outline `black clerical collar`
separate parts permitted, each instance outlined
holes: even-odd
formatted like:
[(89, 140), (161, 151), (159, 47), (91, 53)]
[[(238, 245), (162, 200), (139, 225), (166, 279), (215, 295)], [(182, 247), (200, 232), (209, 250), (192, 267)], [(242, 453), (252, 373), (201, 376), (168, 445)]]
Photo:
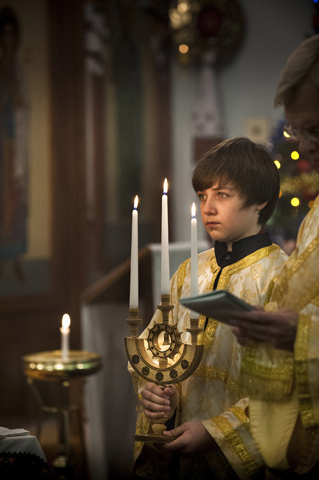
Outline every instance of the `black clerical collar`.
[(223, 242), (215, 241), (215, 252), (217, 263), (219, 267), (223, 268), (236, 262), (259, 249), (269, 246), (272, 244), (271, 240), (267, 232), (263, 233), (260, 233), (252, 236), (246, 237), (238, 241), (232, 243), (232, 251), (227, 251), (227, 245)]

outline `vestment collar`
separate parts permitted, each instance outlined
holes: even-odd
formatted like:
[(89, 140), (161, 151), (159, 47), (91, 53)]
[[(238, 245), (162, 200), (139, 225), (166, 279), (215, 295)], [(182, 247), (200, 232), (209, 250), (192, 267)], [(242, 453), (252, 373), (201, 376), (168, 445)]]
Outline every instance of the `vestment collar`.
[(267, 232), (259, 233), (258, 234), (247, 237), (232, 243), (232, 251), (227, 251), (227, 245), (223, 242), (215, 241), (215, 250), (216, 260), (219, 267), (223, 268), (234, 263), (238, 262), (238, 261), (259, 249), (272, 245), (272, 242)]

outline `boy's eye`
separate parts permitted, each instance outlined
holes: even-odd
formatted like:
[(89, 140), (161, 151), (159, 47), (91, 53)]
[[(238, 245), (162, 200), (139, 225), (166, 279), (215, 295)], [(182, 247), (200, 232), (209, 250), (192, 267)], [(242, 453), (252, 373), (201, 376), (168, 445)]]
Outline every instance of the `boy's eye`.
[(202, 201), (206, 199), (206, 195), (203, 193), (199, 193), (201, 192), (197, 193), (197, 195), (201, 202)]
[(227, 193), (223, 192), (218, 192), (217, 196), (221, 198), (224, 198), (229, 196)]

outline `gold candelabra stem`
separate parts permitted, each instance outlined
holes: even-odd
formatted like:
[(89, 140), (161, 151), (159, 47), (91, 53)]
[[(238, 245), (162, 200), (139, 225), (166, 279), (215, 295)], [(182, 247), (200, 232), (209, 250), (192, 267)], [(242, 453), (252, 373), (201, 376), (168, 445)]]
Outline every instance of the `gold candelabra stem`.
[(130, 336), (134, 338), (138, 337), (138, 326), (143, 323), (143, 320), (138, 318), (138, 308), (130, 308), (129, 311), (129, 318), (126, 320), (131, 329), (131, 334)]
[[(165, 326), (169, 324), (169, 315), (170, 311), (175, 307), (170, 303), (170, 294), (161, 294), (161, 302), (158, 306), (157, 308), (162, 312), (162, 322)], [(167, 367), (168, 363), (168, 359), (166, 358), (159, 358), (159, 367), (163, 369)], [(164, 337), (164, 344), (168, 343), (168, 336), (165, 332)]]
[(170, 294), (161, 294), (161, 302), (158, 306), (157, 308), (162, 312), (162, 323), (167, 325), (169, 322), (169, 314), (172, 309), (173, 311), (174, 306), (170, 304), (171, 299), (170, 298)]
[(202, 328), (199, 327), (199, 318), (190, 318), (190, 328), (189, 326), (186, 330), (191, 334), (192, 345), (197, 345), (197, 337), (200, 332), (202, 332)]

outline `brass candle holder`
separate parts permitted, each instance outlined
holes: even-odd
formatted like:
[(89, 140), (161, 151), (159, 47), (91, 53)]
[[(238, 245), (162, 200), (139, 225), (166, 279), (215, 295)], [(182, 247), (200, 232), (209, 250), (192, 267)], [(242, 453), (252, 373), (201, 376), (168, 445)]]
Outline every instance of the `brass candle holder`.
[[(181, 332), (178, 331), (177, 324), (169, 324), (169, 314), (174, 307), (171, 303), (170, 294), (161, 294), (161, 303), (156, 308), (162, 312), (161, 319), (154, 324), (149, 330), (147, 339), (138, 338), (138, 326), (144, 322), (138, 316), (138, 309), (130, 308), (127, 322), (131, 329), (131, 336), (125, 338), (125, 347), (128, 360), (132, 367), (139, 376), (148, 382), (152, 382), (163, 388), (168, 385), (176, 384), (188, 378), (197, 368), (201, 360), (204, 347), (197, 344), (197, 337), (201, 330), (198, 318), (191, 318), (190, 327), (186, 329), (191, 335), (191, 344), (184, 344), (181, 340)], [(164, 417), (152, 425), (153, 434), (143, 435), (135, 435), (135, 439), (139, 441), (156, 443), (172, 441), (172, 439), (163, 435), (163, 432), (166, 428), (165, 423), (168, 419)], [(147, 343), (149, 352), (153, 355), (152, 360), (145, 347), (145, 342)]]

